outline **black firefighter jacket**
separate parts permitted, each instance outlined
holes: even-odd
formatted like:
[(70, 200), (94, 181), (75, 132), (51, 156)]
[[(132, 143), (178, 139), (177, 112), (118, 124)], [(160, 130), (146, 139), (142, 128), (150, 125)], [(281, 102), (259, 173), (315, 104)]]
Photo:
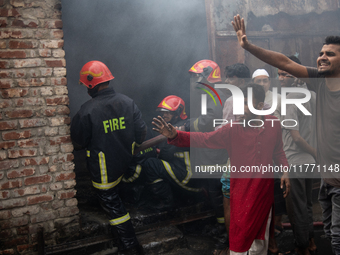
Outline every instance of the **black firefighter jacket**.
[(118, 184), (132, 159), (134, 147), (142, 142), (146, 133), (146, 126), (144, 122), (141, 118), (141, 113), (132, 99), (122, 94), (116, 93), (111, 87), (98, 92), (93, 98), (82, 105), (78, 113), (73, 117), (71, 125), (71, 136), (73, 141), (77, 144), (87, 149), (87, 167), (91, 174), (93, 186), (99, 189), (109, 189), (114, 187)]

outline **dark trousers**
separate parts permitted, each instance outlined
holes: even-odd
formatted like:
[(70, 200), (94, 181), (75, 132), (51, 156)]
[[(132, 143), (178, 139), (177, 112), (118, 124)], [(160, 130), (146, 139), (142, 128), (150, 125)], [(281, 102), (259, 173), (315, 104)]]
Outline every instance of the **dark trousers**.
[(336, 255), (340, 255), (340, 188), (335, 187), (328, 184), (321, 180), (321, 183), (319, 195), (319, 201), (323, 212), (323, 216), (324, 230), (327, 237), (331, 238), (331, 240), (333, 251)]
[[(290, 194), (287, 196), (286, 201), (287, 211), (290, 222), (292, 226), (296, 244), (297, 247), (303, 249), (307, 248), (309, 245), (309, 239), (314, 237), (313, 223), (312, 202), (312, 185), (313, 179), (301, 178), (290, 178)], [(305, 170), (303, 167), (303, 173)]]
[(108, 190), (102, 190), (96, 189), (96, 192), (99, 199), (102, 207), (110, 218), (110, 223), (113, 227), (115, 231), (117, 231), (119, 237), (122, 245), (122, 250), (129, 249), (138, 245), (138, 243), (133, 226), (131, 222), (130, 217), (125, 208), (117, 192), (117, 186)]

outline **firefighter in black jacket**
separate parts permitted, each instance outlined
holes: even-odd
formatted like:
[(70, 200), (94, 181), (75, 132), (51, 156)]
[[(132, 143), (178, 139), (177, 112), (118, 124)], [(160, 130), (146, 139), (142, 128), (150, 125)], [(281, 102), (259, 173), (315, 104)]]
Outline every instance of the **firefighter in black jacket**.
[[(171, 186), (177, 188), (196, 193), (202, 190), (192, 187), (192, 183), (189, 183), (192, 175), (190, 160), (190, 148), (182, 148), (170, 145), (165, 141), (159, 146), (160, 152), (157, 158), (149, 158), (144, 163), (144, 169), (146, 173), (147, 182), (152, 193), (152, 203), (151, 208), (158, 209), (165, 210), (173, 205), (173, 194)], [(160, 111), (163, 118), (167, 123), (170, 123), (174, 126), (183, 126), (187, 117), (185, 110), (185, 102), (179, 97), (172, 95), (163, 99), (156, 109)]]
[(141, 113), (133, 100), (126, 96), (115, 92), (113, 89), (108, 87), (110, 80), (114, 79), (110, 71), (104, 63), (97, 61), (90, 61), (84, 65), (80, 72), (80, 83), (84, 85), (88, 88), (88, 94), (93, 98), (83, 104), (77, 114), (73, 117), (71, 125), (71, 135), (72, 139), (75, 144), (87, 149), (87, 167), (90, 172), (93, 185), (103, 208), (108, 214), (110, 218), (110, 223), (118, 233), (122, 244), (121, 250), (121, 254), (139, 254), (140, 248), (131, 222), (129, 213), (126, 210), (117, 192), (117, 186), (121, 180), (132, 159), (133, 151), (135, 147), (142, 143), (146, 133), (146, 126), (141, 117)]

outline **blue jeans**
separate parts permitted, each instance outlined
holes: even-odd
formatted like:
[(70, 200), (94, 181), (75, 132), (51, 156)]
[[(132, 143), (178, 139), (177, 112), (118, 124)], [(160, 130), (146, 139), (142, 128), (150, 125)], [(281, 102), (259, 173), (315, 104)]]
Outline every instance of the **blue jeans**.
[(336, 255), (340, 255), (340, 188), (335, 187), (325, 183), (321, 178), (321, 182), (319, 196), (319, 202), (321, 206), (323, 212), (323, 216), (324, 230), (327, 237), (331, 238), (331, 240), (333, 251)]

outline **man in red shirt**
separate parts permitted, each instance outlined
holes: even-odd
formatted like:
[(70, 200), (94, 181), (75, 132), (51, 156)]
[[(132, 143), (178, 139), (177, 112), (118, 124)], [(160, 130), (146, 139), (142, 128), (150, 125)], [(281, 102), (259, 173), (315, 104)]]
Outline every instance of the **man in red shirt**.
[[(230, 162), (233, 167), (230, 173), (230, 206), (231, 210), (230, 217), (230, 227), (229, 232), (230, 254), (240, 255), (247, 254), (248, 249), (250, 255), (255, 254), (267, 254), (268, 246), (270, 222), (274, 200), (274, 187), (273, 170), (278, 168), (281, 173), (283, 169), (288, 171), (288, 164), (283, 148), (280, 123), (275, 116), (263, 116), (252, 113), (249, 108), (247, 98), (248, 88), (252, 89), (253, 98), (249, 103), (253, 104), (254, 109), (259, 110), (263, 109), (265, 94), (262, 86), (255, 84), (250, 84), (242, 90), (245, 97), (244, 102), (244, 115), (240, 116), (238, 122), (230, 123), (215, 131), (206, 133), (194, 132), (194, 133), (178, 131), (170, 124), (168, 124), (159, 116), (157, 120), (155, 117), (153, 123), (155, 126), (154, 130), (168, 137), (168, 143), (181, 147), (195, 147), (217, 149), (226, 149), (230, 157)], [(285, 172), (281, 179), (281, 189), (285, 184), (286, 188), (284, 195), (286, 197), (289, 192), (290, 185), (287, 172)], [(273, 167), (273, 159), (277, 167)]]

